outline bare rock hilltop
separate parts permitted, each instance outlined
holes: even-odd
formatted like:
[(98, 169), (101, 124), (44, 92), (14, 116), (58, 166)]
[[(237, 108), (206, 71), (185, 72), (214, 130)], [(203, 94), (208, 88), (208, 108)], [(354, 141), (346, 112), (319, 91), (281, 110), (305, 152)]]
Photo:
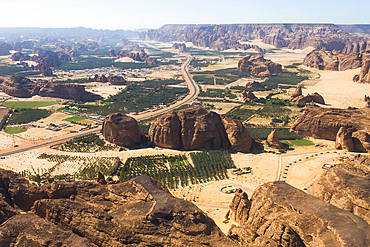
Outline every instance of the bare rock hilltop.
[(241, 72), (245, 72), (254, 75), (265, 77), (271, 77), (272, 75), (273, 74), (282, 72), (282, 69), (281, 64), (275, 63), (270, 60), (264, 58), (263, 55), (259, 54), (248, 54), (247, 56), (240, 60), (239, 61), (237, 70)]
[(231, 149), (242, 152), (247, 152), (251, 149), (252, 140), (244, 126), (238, 121), (225, 116), (221, 116), (216, 113), (201, 107), (194, 107), (186, 109), (167, 113), (157, 118), (154, 123), (150, 126), (149, 133), (150, 138), (153, 143), (158, 146), (167, 148), (191, 150), (212, 149), (218, 149), (222, 148), (227, 149)]
[(370, 189), (370, 179), (368, 175), (370, 171), (370, 159), (363, 155), (358, 155), (352, 160), (348, 160), (345, 162), (338, 164), (331, 168), (317, 180), (308, 188), (309, 193), (322, 200), (332, 204), (337, 207), (353, 213), (361, 218), (370, 224), (370, 199), (369, 195)]
[(368, 128), (370, 125), (370, 108), (364, 108), (359, 109), (355, 108), (344, 109), (330, 108), (322, 108), (315, 106), (307, 106), (302, 109), (296, 121), (291, 127), (291, 131), (304, 135), (328, 140), (337, 141), (336, 147), (339, 149), (344, 149), (351, 151), (370, 152), (370, 134)]
[(239, 188), (230, 206), (231, 216), (240, 224), (239, 226), (233, 225), (228, 232), (228, 236), (238, 241), (247, 246), (361, 246), (370, 246), (370, 225), (361, 218), (350, 212), (339, 208), (327, 202), (321, 200), (298, 189), (284, 182), (278, 181), (263, 184), (256, 189), (249, 200), (246, 193)]
[(12, 75), (12, 76), (2, 75), (4, 76), (0, 76), (0, 90), (7, 94), (11, 96), (25, 98), (31, 97), (35, 95), (39, 95), (43, 97), (54, 97), (66, 99), (70, 99), (84, 101), (97, 100), (101, 99), (101, 96), (86, 91), (83, 85), (63, 84), (44, 81), (40, 81), (36, 83), (24, 77)]
[[(39, 187), (32, 185), (18, 174), (13, 172), (0, 169), (0, 246), (136, 246), (237, 246), (221, 232), (212, 219), (190, 202), (173, 197), (160, 183), (147, 176), (138, 177), (125, 183), (101, 185), (95, 182), (57, 182)], [(28, 214), (20, 214), (15, 208), (22, 210)]]
[(158, 29), (148, 30), (138, 33), (138, 38), (144, 40), (152, 40), (166, 42), (192, 42), (195, 46), (202, 47), (207, 47), (215, 49), (232, 49), (237, 47), (239, 49), (248, 49), (252, 47), (245, 47), (238, 41), (247, 41), (261, 38), (264, 43), (273, 45), (276, 47), (286, 47), (292, 49), (303, 49), (310, 46), (317, 49), (330, 50), (342, 50), (346, 45), (361, 41), (360, 37), (347, 33), (334, 24), (235, 24), (213, 25), (184, 25), (165, 25)]

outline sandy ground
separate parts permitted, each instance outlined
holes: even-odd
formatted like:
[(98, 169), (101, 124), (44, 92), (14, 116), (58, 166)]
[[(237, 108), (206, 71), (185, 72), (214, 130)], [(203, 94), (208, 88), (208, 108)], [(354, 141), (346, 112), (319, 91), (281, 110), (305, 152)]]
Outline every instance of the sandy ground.
[(219, 114), (224, 114), (231, 110), (233, 108), (240, 105), (240, 103), (231, 103), (213, 102), (202, 102), (202, 104), (205, 104), (214, 105), (215, 109), (213, 109), (211, 110)]
[(106, 99), (107, 98), (111, 95), (114, 95), (118, 93), (122, 90), (126, 88), (126, 86), (122, 85), (123, 86), (117, 85), (109, 85), (106, 83), (93, 82), (85, 84), (84, 83), (86, 91), (99, 95)]
[(139, 61), (133, 60), (132, 58), (126, 57), (122, 57), (124, 58), (120, 58), (113, 61), (116, 62), (125, 62), (140, 63), (144, 63)]
[(302, 89), (304, 95), (305, 94), (317, 92), (323, 96), (327, 105), (331, 107), (346, 108), (350, 106), (354, 107), (363, 108), (366, 104), (364, 101), (364, 95), (369, 94), (370, 90), (370, 84), (362, 84), (356, 83), (352, 81), (353, 76), (360, 73), (360, 68), (351, 70), (341, 71), (320, 71), (313, 69), (305, 68), (321, 75), (320, 79), (305, 81), (302, 83), (306, 87)]

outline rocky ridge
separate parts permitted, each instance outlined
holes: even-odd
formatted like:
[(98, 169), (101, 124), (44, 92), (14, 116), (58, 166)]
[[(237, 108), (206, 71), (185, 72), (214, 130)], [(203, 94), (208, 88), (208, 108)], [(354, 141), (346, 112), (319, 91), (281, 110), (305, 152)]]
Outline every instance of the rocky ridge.
[(31, 97), (35, 95), (39, 95), (43, 97), (54, 97), (66, 99), (70, 99), (84, 101), (90, 101), (97, 100), (101, 99), (101, 96), (91, 93), (86, 91), (83, 85), (65, 84), (56, 83), (44, 81), (33, 82), (25, 77), (17, 76), (10, 76), (4, 75), (0, 77), (0, 90), (7, 94), (11, 96), (25, 98)]
[(329, 108), (322, 108), (315, 106), (307, 106), (302, 109), (296, 121), (291, 127), (291, 131), (304, 135), (329, 140), (336, 141), (337, 143), (336, 147), (339, 149), (344, 149), (350, 151), (370, 152), (370, 134), (367, 127), (370, 125), (370, 108), (364, 108), (360, 109), (354, 108), (345, 109)]
[(167, 113), (157, 118), (150, 127), (149, 132), (150, 139), (155, 145), (166, 148), (191, 150), (212, 149), (218, 149), (222, 148), (227, 149), (231, 148), (236, 151), (247, 152), (251, 149), (252, 140), (244, 126), (238, 121), (225, 116), (221, 116), (216, 113), (201, 107), (193, 107), (186, 109)]
[(245, 47), (241, 42), (257, 39), (262, 39), (262, 42), (273, 45), (276, 47), (286, 47), (292, 49), (303, 49), (307, 47), (313, 47), (317, 49), (330, 50), (342, 50), (348, 44), (363, 40), (361, 38), (347, 33), (334, 24), (235, 24), (213, 25), (184, 25), (165, 25), (158, 29), (145, 31), (138, 33), (138, 38), (142, 40), (152, 40), (166, 42), (192, 42), (195, 46), (202, 47), (206, 47), (223, 50), (228, 49), (248, 49), (252, 47)]
[(272, 62), (271, 60), (267, 60), (260, 54), (248, 54), (248, 55), (240, 60), (239, 61), (237, 70), (241, 72), (245, 72), (254, 75), (265, 77), (271, 77), (272, 75), (273, 74), (282, 72), (282, 68), (280, 64)]
[(240, 189), (236, 193), (230, 205), (231, 215), (239, 224), (239, 226), (233, 225), (228, 232), (228, 236), (247, 246), (251, 245), (256, 246), (366, 246), (370, 245), (370, 225), (365, 221), (352, 213), (334, 206), (302, 191), (293, 187), (285, 182), (278, 181), (263, 184), (256, 189), (249, 200), (247, 194)]
[(153, 66), (157, 65), (156, 60), (148, 55), (148, 54), (143, 51), (139, 52), (141, 53), (134, 53), (118, 52), (117, 54), (117, 58), (129, 57), (130, 58), (136, 61), (142, 62), (146, 62), (148, 65)]
[[(0, 243), (5, 246), (58, 246), (125, 246), (130, 245), (153, 246), (182, 246), (186, 245), (195, 246), (237, 246), (227, 238), (210, 218), (204, 213), (191, 203), (174, 197), (158, 182), (147, 176), (141, 176), (124, 183), (103, 185), (93, 182), (57, 182), (39, 187), (32, 185), (18, 174), (13, 172), (0, 169), (0, 224)], [(29, 214), (21, 214), (14, 208), (19, 208)]]

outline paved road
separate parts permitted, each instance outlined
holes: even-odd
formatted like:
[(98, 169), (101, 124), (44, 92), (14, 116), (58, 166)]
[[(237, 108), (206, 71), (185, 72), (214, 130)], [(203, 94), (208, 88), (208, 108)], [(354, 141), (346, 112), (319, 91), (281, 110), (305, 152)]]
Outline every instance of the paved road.
[[(199, 93), (199, 88), (193, 80), (190, 75), (187, 68), (190, 63), (192, 59), (188, 54), (187, 59), (181, 67), (181, 71), (184, 78), (188, 86), (190, 92), (185, 98), (179, 101), (174, 104), (164, 108), (155, 111), (143, 113), (142, 114), (132, 115), (132, 117), (139, 121), (143, 120), (160, 115), (164, 113), (168, 112), (188, 103), (195, 99)], [(42, 147), (46, 145), (53, 145), (60, 142), (68, 140), (73, 138), (92, 133), (96, 133), (101, 131), (101, 129), (96, 129), (94, 130), (66, 137), (63, 137), (59, 139), (44, 142), (36, 145), (26, 146), (21, 146), (17, 149), (13, 149), (13, 148), (6, 152), (0, 154), (0, 156), (5, 156), (37, 148)]]

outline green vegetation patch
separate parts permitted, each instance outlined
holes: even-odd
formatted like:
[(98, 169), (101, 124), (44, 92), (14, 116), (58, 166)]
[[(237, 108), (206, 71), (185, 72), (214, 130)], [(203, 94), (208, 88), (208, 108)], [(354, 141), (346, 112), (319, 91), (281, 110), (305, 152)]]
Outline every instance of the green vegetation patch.
[(258, 110), (251, 109), (246, 107), (247, 106), (239, 106), (235, 107), (225, 114), (227, 116), (240, 121), (244, 121), (250, 117), (258, 111)]
[[(299, 139), (295, 140), (289, 140), (288, 143), (289, 141), (292, 145), (292, 146), (310, 146), (315, 145), (312, 141), (305, 139)], [(290, 147), (291, 145), (288, 144)]]
[(18, 109), (20, 110), (15, 109), (8, 122), (9, 125), (16, 124), (28, 123), (30, 122), (39, 120), (39, 119), (48, 117), (52, 112), (45, 109)]
[(264, 127), (252, 128), (247, 127), (247, 129), (251, 137), (254, 139), (266, 140), (268, 135), (270, 134), (272, 130), (276, 129), (278, 136), (280, 140), (299, 140), (303, 139), (304, 136), (296, 133), (290, 132), (288, 128), (268, 128)]
[(190, 164), (186, 156), (184, 155), (169, 156), (161, 155), (136, 157), (128, 158), (121, 170), (120, 181), (124, 182), (141, 175), (148, 175), (162, 182), (164, 186), (170, 189), (176, 189), (181, 184), (182, 187), (189, 185), (227, 178), (227, 169), (236, 167), (227, 151), (211, 151), (209, 152), (197, 152), (189, 153), (194, 165), (194, 166)]
[(16, 74), (20, 72), (23, 72), (31, 70), (31, 68), (26, 68), (20, 67), (13, 65), (9, 65), (11, 66), (0, 66), (0, 75), (12, 75)]
[(85, 119), (84, 117), (77, 116), (74, 116), (70, 117), (62, 120), (64, 121), (73, 122), (77, 122), (82, 120), (86, 120)]
[(4, 130), (6, 133), (11, 134), (16, 134), (21, 133), (26, 131), (26, 129), (18, 127), (5, 127)]
[(8, 102), (4, 102), (0, 105), (7, 107), (15, 109), (35, 108), (44, 107), (54, 105), (60, 103), (60, 101), (6, 101)]
[(310, 78), (306, 76), (302, 76), (298, 75), (298, 72), (291, 72), (285, 71), (283, 72), (273, 76), (260, 84), (264, 85), (267, 89), (269, 89), (278, 88), (280, 84), (286, 84), (291, 85), (293, 86), (298, 84), (304, 80), (306, 80)]

